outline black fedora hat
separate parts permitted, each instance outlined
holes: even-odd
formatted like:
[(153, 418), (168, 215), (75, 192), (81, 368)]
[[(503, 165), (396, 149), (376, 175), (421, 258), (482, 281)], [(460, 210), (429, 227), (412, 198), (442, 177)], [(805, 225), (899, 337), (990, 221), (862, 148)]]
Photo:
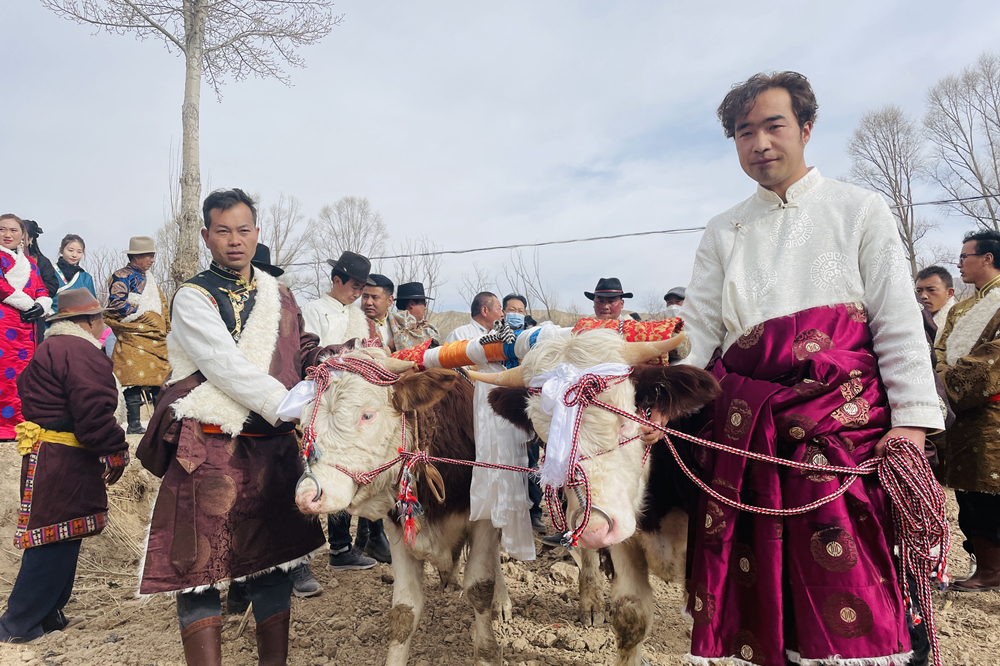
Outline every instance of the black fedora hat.
[(610, 278), (600, 278), (594, 292), (584, 292), (585, 297), (592, 301), (598, 296), (613, 298), (613, 297), (632, 298), (633, 294), (630, 292), (623, 292), (620, 280), (614, 276)]
[(285, 273), (284, 269), (271, 264), (271, 257), (269, 247), (259, 242), (256, 247), (255, 254), (251, 261), (252, 265), (267, 272), (274, 277), (279, 277)]
[(373, 273), (369, 275), (369, 283), (375, 283), (369, 286), (374, 286), (381, 287), (387, 290), (390, 295), (394, 294), (395, 287), (394, 283), (387, 276)]
[(369, 259), (359, 254), (349, 251), (344, 251), (337, 261), (328, 258), (327, 263), (333, 268), (333, 272), (338, 272), (343, 273), (352, 278), (364, 282), (369, 286), (375, 286), (369, 277), (371, 265)]
[(425, 295), (423, 284), (419, 282), (410, 282), (399, 285), (396, 296), (396, 301), (419, 300), (435, 300)]

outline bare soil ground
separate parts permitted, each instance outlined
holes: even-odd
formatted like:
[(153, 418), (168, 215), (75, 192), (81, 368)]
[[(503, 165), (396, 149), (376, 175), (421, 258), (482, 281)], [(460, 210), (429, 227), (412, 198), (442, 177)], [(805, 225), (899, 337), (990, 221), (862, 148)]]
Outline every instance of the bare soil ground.
[[(148, 600), (135, 600), (136, 572), (151, 496), (157, 482), (134, 462), (112, 494), (112, 525), (100, 536), (84, 540), (74, 594), (65, 612), (83, 622), (25, 645), (0, 645), (0, 665), (91, 665), (180, 666), (184, 663), (173, 601), (162, 596)], [(614, 641), (610, 627), (585, 628), (576, 621), (576, 569), (566, 550), (545, 550), (534, 562), (505, 562), (503, 566), (514, 605), (514, 618), (506, 624), (495, 623), (506, 665), (527, 666), (613, 663)], [(335, 664), (366, 666), (384, 663), (387, 643), (386, 618), (392, 598), (391, 567), (381, 564), (369, 571), (332, 574), (324, 553), (313, 562), (313, 572), (326, 589), (319, 598), (294, 601), (290, 662), (292, 666)], [(942, 593), (935, 597), (944, 664), (984, 666), (1000, 663), (1000, 593), (974, 594)], [(411, 665), (468, 664), (471, 658), (470, 624), (474, 613), (460, 591), (439, 591), (437, 574), (428, 568), (426, 579), (427, 604), (411, 649)], [(680, 664), (690, 644), (690, 623), (681, 616), (682, 592), (680, 584), (654, 580), (656, 612), (652, 634), (645, 647), (650, 663), (662, 666)], [(11, 545), (18, 505), (17, 489), (20, 461), (10, 444), (0, 447), (0, 603), (6, 600), (18, 571), (20, 555)], [(243, 666), (257, 664), (252, 618), (240, 634), (241, 616), (224, 617), (224, 663)], [(950, 571), (961, 576), (969, 569), (951, 501), (954, 546)]]

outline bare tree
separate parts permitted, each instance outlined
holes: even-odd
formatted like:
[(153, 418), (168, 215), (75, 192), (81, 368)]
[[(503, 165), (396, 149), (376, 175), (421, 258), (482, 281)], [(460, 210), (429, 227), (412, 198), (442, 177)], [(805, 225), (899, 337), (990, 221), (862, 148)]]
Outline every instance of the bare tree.
[[(394, 260), (397, 285), (415, 281), (423, 283), (426, 295), (433, 297), (438, 289), (447, 282), (441, 276), (441, 257), (438, 246), (426, 237), (417, 239), (411, 238), (405, 239), (398, 247), (394, 248), (394, 254), (399, 256)], [(428, 301), (428, 310), (433, 311), (434, 301)]]
[(485, 268), (478, 264), (478, 262), (473, 262), (472, 269), (472, 273), (462, 273), (462, 281), (458, 288), (460, 295), (464, 298), (466, 302), (471, 303), (477, 294), (488, 291), (492, 291), (496, 288), (494, 279)]
[[(389, 238), (388, 232), (380, 213), (372, 209), (369, 199), (362, 197), (344, 197), (332, 205), (324, 206), (315, 220), (310, 220), (306, 233), (309, 259), (312, 273), (311, 279), (302, 283), (300, 289), (303, 295), (315, 299), (319, 298), (329, 279), (329, 266), (325, 260), (338, 258), (343, 251), (347, 250), (371, 257), (383, 254)], [(381, 262), (376, 261), (372, 264), (376, 273), (380, 270)]]
[(554, 322), (554, 316), (558, 306), (558, 292), (542, 280), (538, 250), (534, 251), (530, 263), (526, 261), (522, 251), (518, 250), (511, 252), (509, 263), (504, 266), (504, 276), (514, 291), (518, 291), (529, 299), (529, 310), (536, 319), (542, 319), (534, 315), (537, 305), (546, 312), (544, 318)]
[(185, 76), (182, 123), (181, 211), (176, 251), (170, 270), (173, 281), (178, 284), (195, 273), (199, 264), (198, 233), (201, 223), (199, 211), (201, 192), (199, 148), (200, 88), (204, 77), (221, 100), (221, 87), (228, 76), (238, 82), (252, 75), (265, 78), (272, 77), (288, 84), (289, 78), (282, 66), (302, 67), (305, 62), (294, 52), (297, 47), (316, 43), (344, 18), (333, 14), (329, 0), (43, 0), (42, 4), (65, 18), (115, 34), (134, 33), (140, 40), (152, 37), (162, 40), (170, 52), (177, 51), (185, 57)]
[(666, 305), (662, 293), (654, 290), (647, 290), (643, 296), (641, 306), (651, 318), (651, 320), (660, 320), (664, 318)]
[(127, 260), (126, 255), (121, 251), (125, 248), (113, 248), (104, 245), (86, 251), (82, 264), (85, 270), (89, 272), (94, 280), (94, 284), (98, 299), (104, 307), (108, 304), (108, 281), (111, 274), (126, 265)]
[(260, 230), (259, 242), (267, 246), (270, 251), (272, 264), (286, 271), (280, 280), (296, 293), (308, 291), (314, 276), (311, 264), (304, 267), (296, 264), (308, 262), (312, 257), (308, 233), (303, 233), (305, 225), (300, 203), (295, 197), (280, 194), (277, 202), (260, 212), (258, 221)]
[(928, 137), (934, 148), (935, 166), (932, 177), (952, 199), (981, 198), (954, 203), (954, 209), (971, 218), (984, 228), (1000, 230), (1000, 202), (995, 197), (1000, 191), (1000, 88), (1000, 54), (986, 53), (959, 75), (946, 76), (930, 89), (927, 99), (928, 110), (924, 122)]
[(847, 151), (852, 163), (850, 179), (856, 183), (880, 193), (889, 201), (896, 219), (898, 231), (911, 267), (911, 275), (915, 277), (918, 270), (918, 244), (933, 225), (927, 221), (917, 218), (914, 210), (912, 193), (914, 184), (928, 173), (918, 125), (897, 106), (889, 105), (880, 109), (864, 113), (847, 146)]

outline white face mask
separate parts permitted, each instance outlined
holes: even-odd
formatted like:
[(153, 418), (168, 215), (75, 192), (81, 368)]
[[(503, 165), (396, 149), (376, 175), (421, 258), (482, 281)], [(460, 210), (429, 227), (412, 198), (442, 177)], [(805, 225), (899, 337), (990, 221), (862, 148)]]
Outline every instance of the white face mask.
[(520, 313), (505, 313), (505, 319), (511, 328), (517, 330), (524, 328), (525, 322), (525, 315)]

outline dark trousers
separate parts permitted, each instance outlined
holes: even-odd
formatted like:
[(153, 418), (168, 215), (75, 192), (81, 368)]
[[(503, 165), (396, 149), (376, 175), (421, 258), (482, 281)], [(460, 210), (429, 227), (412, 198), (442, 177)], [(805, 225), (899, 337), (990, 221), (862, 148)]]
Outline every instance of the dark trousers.
[[(535, 476), (529, 475), (528, 480), (528, 495), (529, 499), (532, 503), (530, 510), (531, 517), (541, 517), (542, 513), (541, 502), (543, 498), (543, 492)], [(540, 455), (540, 441), (536, 436), (528, 445), (527, 453), (528, 457), (528, 468), (534, 468), (537, 466)]]
[(973, 537), (984, 539), (1000, 546), (1000, 495), (978, 492), (969, 492), (956, 490), (955, 494), (959, 509), (958, 519), (960, 528), (966, 539), (963, 546), (967, 552), (974, 553), (972, 542)]
[[(331, 553), (340, 553), (350, 548), (352, 544), (350, 532), (351, 515), (344, 510), (336, 513), (328, 515), (328, 539)], [(373, 521), (358, 517), (357, 542), (362, 548), (370, 537), (377, 537), (384, 531), (382, 520)]]
[[(286, 572), (277, 569), (266, 574), (247, 579), (243, 585), (247, 596), (252, 603), (255, 621), (259, 623), (290, 608), (293, 582)], [(178, 593), (177, 598), (177, 612), (181, 630), (195, 622), (209, 617), (221, 615), (220, 592), (216, 588), (197, 593)]]
[(159, 393), (159, 387), (131, 386), (123, 390), (123, 395), (126, 405), (128, 420), (129, 424), (137, 424), (140, 422), (141, 408), (144, 402), (154, 403)]
[(0, 642), (13, 641), (19, 642), (33, 640), (50, 631), (60, 630), (66, 625), (62, 610), (68, 601), (72, 592), (81, 540), (72, 540), (37, 546), (24, 550), (20, 569), (9, 598), (6, 612), (0, 618)]

